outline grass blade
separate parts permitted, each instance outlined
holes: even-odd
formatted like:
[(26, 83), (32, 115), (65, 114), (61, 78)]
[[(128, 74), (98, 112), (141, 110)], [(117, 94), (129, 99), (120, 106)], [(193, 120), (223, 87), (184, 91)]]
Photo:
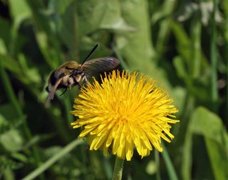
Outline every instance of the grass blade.
[(163, 145), (164, 150), (163, 153), (161, 153), (165, 162), (167, 168), (169, 179), (176, 180), (178, 180), (178, 178), (174, 167), (171, 160), (167, 150), (165, 146)]
[(216, 102), (218, 102), (217, 82), (217, 64), (218, 62), (217, 57), (216, 40), (217, 33), (216, 32), (215, 15), (217, 11), (217, 4), (218, 4), (217, 0), (213, 0), (213, 8), (212, 19), (211, 28), (212, 32), (211, 33), (212, 37), (210, 46), (211, 50), (210, 51), (211, 59), (212, 69), (211, 86), (211, 94), (213, 106), (214, 111), (216, 111), (217, 107), (215, 106), (217, 106)]
[(39, 167), (22, 179), (26, 180), (30, 180), (35, 178), (41, 174), (46, 170), (51, 167), (54, 163), (61, 159), (66, 154), (73, 150), (75, 147), (81, 144), (82, 144), (83, 141), (79, 139), (77, 139), (75, 140), (70, 143), (65, 147), (57, 154), (52, 157), (47, 161), (45, 162)]

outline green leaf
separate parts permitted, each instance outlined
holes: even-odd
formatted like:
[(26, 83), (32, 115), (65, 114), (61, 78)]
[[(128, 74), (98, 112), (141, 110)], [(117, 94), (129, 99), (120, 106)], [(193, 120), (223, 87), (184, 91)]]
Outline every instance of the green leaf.
[(168, 83), (164, 71), (157, 67), (154, 60), (156, 55), (152, 43), (151, 38), (149, 18), (147, 11), (147, 1), (143, 0), (143, 1), (139, 0), (131, 1), (127, 0), (122, 2), (121, 5), (122, 9), (121, 13), (123, 18), (126, 22), (128, 24), (133, 27), (135, 31), (118, 34), (116, 34), (117, 49), (119, 54), (127, 61), (126, 64), (128, 65), (129, 69), (143, 72), (151, 76), (155, 79), (159, 81), (163, 85), (167, 86)]
[(174, 180), (178, 180), (178, 179), (175, 169), (171, 160), (168, 152), (165, 146), (163, 144), (164, 152), (162, 152), (162, 154), (164, 161), (166, 165), (169, 178), (170, 179)]
[(175, 57), (174, 60), (174, 66), (178, 76), (179, 76), (179, 78), (183, 79), (185, 82), (188, 81), (188, 77), (186, 76), (188, 76), (186, 67), (185, 66), (183, 59), (179, 56), (177, 57)]
[(135, 29), (127, 24), (123, 18), (121, 16), (121, 3), (117, 0), (113, 0), (111, 1), (103, 1), (103, 8), (101, 7), (104, 11), (104, 15), (102, 16), (100, 24), (100, 28), (114, 30), (115, 32), (128, 31), (135, 31)]
[(42, 164), (36, 169), (29, 174), (25, 177), (22, 179), (28, 180), (33, 179), (38, 176), (46, 170), (51, 166), (57, 161), (64, 157), (67, 153), (71, 152), (75, 147), (83, 143), (82, 142), (80, 139), (77, 139), (73, 141), (66, 146), (62, 149), (56, 154), (51, 157), (51, 158)]
[(194, 112), (192, 116), (190, 127), (189, 127), (192, 133), (201, 135), (205, 137), (213, 140), (217, 142), (218, 144), (223, 145), (224, 145), (224, 137), (225, 133), (223, 125), (221, 120), (217, 115), (203, 107), (198, 107)]
[(117, 0), (110, 0), (104, 1), (102, 0), (94, 1), (88, 0), (90, 1), (79, 1), (77, 5), (79, 6), (76, 6), (81, 8), (79, 9), (78, 10), (78, 18), (80, 26), (80, 35), (83, 36), (89, 33), (99, 29), (107, 29), (117, 31), (133, 31), (134, 29), (125, 22), (121, 15), (121, 3)]
[[(179, 54), (181, 55), (184, 60), (190, 59), (188, 58), (191, 57), (191, 50), (190, 46), (191, 44), (190, 39), (184, 29), (181, 24), (180, 24), (175, 21), (171, 21), (171, 29), (174, 34), (177, 41), (177, 44), (176, 45), (178, 49)], [(185, 63), (189, 63), (187, 60)]]
[(221, 120), (217, 115), (202, 107), (198, 107), (195, 111), (192, 117), (191, 123), (190, 126), (190, 131), (195, 134), (198, 134), (204, 136), (206, 142), (208, 154), (210, 159), (213, 172), (215, 176), (215, 179), (227, 179), (227, 159), (228, 151), (226, 143), (226, 132), (224, 128)]
[[(0, 28), (0, 37), (3, 41), (4, 42), (4, 46), (7, 46), (10, 40), (10, 26), (9, 22), (4, 19), (0, 17), (0, 27), (4, 27), (5, 28)], [(6, 47), (2, 47), (2, 48), (7, 49)], [(1, 50), (0, 53), (2, 53)]]
[(195, 134), (203, 136), (205, 140), (208, 154), (215, 179), (227, 179), (227, 153), (228, 155), (227, 148), (227, 135), (221, 120), (217, 115), (203, 107), (199, 107), (194, 111), (190, 120), (189, 128), (186, 136), (184, 148), (183, 158), (182, 175), (184, 179), (191, 179), (190, 174), (192, 161), (191, 163), (192, 156), (191, 158), (191, 153), (193, 137)]
[(11, 129), (11, 130), (5, 133), (0, 136), (0, 142), (5, 149), (11, 152), (14, 152), (20, 150), (23, 146), (23, 140), (19, 132), (20, 131), (14, 130), (16, 129)]
[[(191, 27), (192, 33), (192, 37), (188, 35), (183, 26), (183, 25), (175, 21), (171, 21), (171, 29), (174, 34), (176, 41), (177, 41), (175, 46), (178, 51), (178, 57), (180, 57), (182, 62), (181, 63), (185, 70), (187, 75), (188, 75), (188, 79), (192, 78), (192, 77), (196, 78), (200, 78), (204, 77), (209, 67), (204, 55), (201, 49), (201, 43), (200, 45), (201, 39), (201, 35), (200, 37), (201, 31), (201, 26), (196, 18), (192, 23)], [(180, 62), (178, 62), (178, 65), (180, 65)]]
[(178, 114), (182, 114), (183, 109), (186, 95), (186, 89), (178, 86), (179, 87), (172, 88), (172, 92), (169, 94), (171, 94), (173, 99), (174, 99), (174, 103), (178, 108), (179, 109)]
[(74, 0), (50, 0), (49, 3), (49, 7), (51, 6), (53, 10), (53, 11), (58, 12), (61, 14), (64, 14), (67, 10), (67, 9), (71, 4)]
[(17, 28), (19, 24), (26, 18), (30, 17), (31, 15), (31, 11), (27, 3), (26, 4), (26, 0), (19, 0), (21, 1), (15, 0), (9, 0), (10, 7), (11, 13), (12, 17), (13, 16), (15, 23), (16, 25), (17, 23)]
[(7, 49), (5, 44), (3, 40), (1, 38), (0, 40), (0, 54), (6, 54), (7, 53)]
[(217, 143), (215, 141), (208, 138), (205, 139), (208, 153), (212, 167), (215, 178), (216, 179), (223, 180), (227, 180), (228, 178), (228, 171), (227, 173), (228, 166), (227, 161), (228, 163), (227, 141), (225, 145), (224, 143), (225, 148), (221, 148), (222, 145)]
[(37, 69), (34, 67), (28, 67), (27, 61), (28, 62), (26, 58), (23, 54), (19, 54), (18, 60), (19, 58), (19, 63), (21, 67), (22, 73), (23, 71), (21, 79), (24, 79), (20, 81), (23, 81), (27, 83), (27, 84), (32, 83), (40, 84), (41, 82), (41, 78), (39, 72), (38, 74), (38, 69)]
[(0, 54), (0, 59), (2, 62), (3, 67), (15, 74), (21, 74), (21, 70), (17, 61), (14, 61), (16, 60), (7, 55)]
[[(8, 132), (9, 127), (9, 123), (8, 123), (5, 118), (1, 113), (0, 115), (0, 134), (5, 133), (7, 130)], [(1, 110), (1, 105), (0, 108)]]
[[(159, 25), (158, 36), (157, 34), (156, 40), (157, 38), (156, 45), (156, 51), (161, 54), (164, 53), (162, 52), (166, 49), (167, 39), (168, 41), (168, 36), (170, 32), (170, 24), (171, 18), (169, 18), (175, 9), (176, 2), (175, 1), (171, 1), (167, 0), (163, 2), (161, 7), (155, 10), (158, 12), (153, 13), (152, 16), (152, 24), (156, 22), (158, 20), (160, 20)], [(151, 3), (153, 1), (148, 1), (148, 3)]]
[(21, 162), (27, 162), (28, 159), (27, 158), (24, 154), (16, 152), (14, 152), (13, 154), (12, 152), (12, 157), (17, 160)]
[[(21, 167), (22, 165), (22, 164), (16, 161), (12, 160), (12, 159), (5, 156), (0, 156), (0, 163), (1, 161), (0, 166), (0, 170), (2, 174), (3, 172), (11, 169), (14, 170), (12, 169), (17, 169)], [(2, 179), (9, 179), (10, 180), (15, 178), (10, 177), (12, 178), (9, 178), (8, 176), (7, 177), (7, 178), (6, 177)], [(6, 175), (5, 173), (4, 176)]]
[(129, 64), (132, 69), (142, 70), (147, 73), (152, 72), (151, 70), (153, 69), (151, 61), (155, 57), (155, 53), (152, 44), (150, 40), (151, 38), (149, 29), (150, 31), (149, 17), (147, 13), (147, 1), (143, 0), (142, 2), (141, 0), (131, 1), (127, 0), (121, 3), (122, 9), (124, 9), (124, 11), (122, 11), (123, 17), (127, 23), (135, 29), (135, 30), (136, 31), (119, 34), (117, 34), (117, 48), (121, 50), (120, 51), (123, 57), (126, 58)]

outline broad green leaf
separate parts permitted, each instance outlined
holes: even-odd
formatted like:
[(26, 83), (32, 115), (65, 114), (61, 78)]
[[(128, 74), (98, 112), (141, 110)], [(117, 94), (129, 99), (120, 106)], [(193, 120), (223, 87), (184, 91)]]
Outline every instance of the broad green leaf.
[(130, 26), (129, 26), (121, 16), (121, 3), (117, 0), (109, 0), (105, 1), (101, 0), (95, 1), (90, 0), (88, 1), (79, 1), (77, 5), (77, 7), (80, 7), (80, 9), (78, 8), (78, 18), (80, 26), (80, 32), (79, 32), (81, 36), (85, 36), (84, 35), (99, 29), (109, 29), (115, 31), (130, 31), (135, 30)]
[[(108, 0), (110, 1), (105, 1), (105, 4), (103, 8), (104, 12), (104, 14), (102, 18), (101, 17), (100, 28), (112, 30), (115, 32), (133, 31), (135, 30), (133, 27), (129, 26), (121, 16), (121, 5), (120, 1), (116, 0)], [(103, 3), (104, 5), (104, 0)]]
[(50, 0), (49, 3), (49, 8), (53, 9), (53, 11), (55, 11), (61, 14), (65, 13), (67, 10), (67, 9), (71, 4), (74, 0)]
[(14, 130), (16, 129), (11, 129), (11, 130), (1, 135), (0, 136), (0, 142), (5, 149), (11, 152), (14, 152), (22, 149), (23, 145), (23, 140), (19, 132), (20, 131)]
[(148, 72), (152, 70), (150, 68), (152, 64), (150, 61), (155, 57), (155, 52), (154, 52), (152, 44), (150, 40), (151, 38), (150, 33), (150, 29), (149, 18), (147, 12), (147, 1), (138, 1), (140, 0), (132, 1), (126, 0), (121, 3), (122, 11), (122, 15), (126, 22), (136, 30), (132, 32), (129, 32), (117, 35), (117, 46), (121, 51), (122, 56), (127, 59), (128, 63), (131, 68), (140, 70), (144, 69), (144, 72)]
[(213, 140), (217, 142), (218, 144), (223, 145), (224, 145), (225, 130), (224, 128), (221, 120), (217, 115), (203, 107), (200, 107), (196, 109), (192, 116), (191, 123), (189, 128), (192, 133), (201, 135), (205, 137)]
[(0, 40), (0, 54), (6, 54), (7, 53), (7, 49), (5, 44), (3, 40), (1, 38)]
[(219, 144), (215, 141), (208, 138), (205, 139), (205, 140), (209, 157), (210, 158), (210, 162), (212, 167), (215, 178), (216, 179), (223, 180), (227, 180), (228, 176), (228, 171), (227, 173), (228, 166), (227, 161), (228, 163), (228, 151), (226, 142), (224, 145), (225, 146), (221, 148), (222, 144)]
[[(4, 19), (0, 17), (0, 27), (4, 27), (5, 28), (0, 28), (0, 37), (4, 42), (4, 44), (7, 48), (10, 40), (10, 29), (11, 31), (10, 27), (10, 23)], [(4, 48), (5, 50), (5, 47)]]
[(188, 131), (186, 135), (186, 138), (184, 147), (183, 160), (182, 175), (184, 179), (191, 179), (190, 174), (192, 161), (191, 163), (192, 156), (191, 158), (192, 140), (192, 136), (195, 135), (200, 135), (204, 137), (206, 143), (208, 154), (215, 179), (227, 179), (227, 157), (228, 154), (227, 149), (227, 144), (226, 138), (227, 140), (227, 135), (221, 120), (217, 115), (203, 107), (198, 107), (193, 113), (190, 122)]
[(121, 12), (122, 16), (126, 22), (128, 24), (133, 27), (135, 31), (126, 33), (116, 34), (117, 49), (118, 49), (120, 55), (127, 61), (126, 64), (128, 65), (129, 69), (143, 72), (150, 75), (162, 85), (168, 87), (169, 83), (167, 82), (167, 78), (164, 71), (156, 66), (155, 58), (155, 52), (152, 43), (151, 38), (149, 18), (147, 11), (147, 1), (143, 0), (144, 1), (137, 0), (133, 1), (127, 0), (126, 1), (122, 1), (121, 6), (122, 11)]
[(31, 15), (31, 10), (28, 5), (26, 1), (27, 0), (9, 0), (10, 7), (11, 13), (11, 14), (13, 17), (17, 28), (19, 26), (22, 21), (26, 18), (30, 17)]
[(227, 179), (228, 175), (226, 169), (227, 171), (228, 153), (228, 149), (226, 149), (227, 145), (225, 140), (227, 135), (221, 120), (217, 115), (202, 107), (198, 108), (198, 110), (197, 108), (192, 117), (191, 126), (190, 124), (190, 129), (192, 133), (201, 135), (205, 137), (209, 157), (211, 162), (211, 167), (212, 165), (214, 176), (215, 174), (215, 179)]
[(90, 1), (79, 1), (76, 3), (71, 3), (66, 12), (62, 16), (62, 23), (60, 36), (62, 40), (66, 45), (70, 51), (71, 58), (80, 57), (78, 51), (83, 49), (82, 43), (88, 46), (93, 45), (98, 42), (105, 42), (109, 40), (110, 36), (110, 32), (119, 33), (131, 31), (135, 30), (125, 22), (121, 15), (121, 7), (120, 2), (116, 0), (112, 1), (111, 0), (105, 1), (101, 0), (95, 1), (88, 0)]

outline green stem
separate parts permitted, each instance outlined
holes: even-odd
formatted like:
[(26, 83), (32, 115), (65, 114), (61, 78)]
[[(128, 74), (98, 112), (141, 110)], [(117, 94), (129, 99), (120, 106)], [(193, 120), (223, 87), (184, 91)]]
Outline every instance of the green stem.
[(199, 75), (200, 75), (201, 57), (201, 31), (202, 27), (201, 22), (199, 19), (200, 14), (199, 16), (197, 13), (196, 17), (193, 18), (192, 27), (192, 37), (193, 47), (192, 56), (193, 62), (192, 75), (194, 79), (198, 79)]
[(169, 179), (176, 180), (178, 180), (178, 178), (174, 167), (169, 155), (167, 150), (163, 144), (164, 151), (161, 153), (165, 162), (167, 168)]
[(211, 36), (212, 34), (211, 47), (211, 54), (212, 72), (211, 83), (212, 87), (211, 91), (212, 101), (214, 111), (216, 111), (217, 110), (216, 103), (218, 100), (217, 82), (217, 59), (216, 38), (216, 31), (215, 16), (217, 9), (217, 0), (213, 0), (213, 7), (212, 22), (211, 27), (212, 31)]
[(114, 169), (112, 180), (121, 180), (122, 178), (123, 166), (124, 160), (117, 157), (116, 157)]
[(157, 170), (156, 176), (156, 180), (161, 180), (160, 168), (160, 164), (159, 153), (158, 151), (154, 151), (155, 153), (155, 159)]
[[(227, 16), (226, 30), (225, 35), (226, 39), (225, 44), (225, 49), (228, 49), (228, 18)], [(226, 105), (225, 109), (228, 109), (228, 86), (226, 86)], [(228, 82), (228, 61), (227, 61), (226, 62), (226, 82)], [(226, 50), (225, 52), (225, 57), (226, 61), (228, 58), (228, 53)], [(228, 117), (228, 111), (226, 111), (225, 117)]]
[(65, 108), (67, 121), (69, 124), (72, 123), (73, 119), (73, 115), (72, 117), (71, 113), (69, 113), (72, 109), (72, 104), (71, 104), (69, 96), (63, 99), (65, 100), (62, 102), (64, 102), (64, 106)]

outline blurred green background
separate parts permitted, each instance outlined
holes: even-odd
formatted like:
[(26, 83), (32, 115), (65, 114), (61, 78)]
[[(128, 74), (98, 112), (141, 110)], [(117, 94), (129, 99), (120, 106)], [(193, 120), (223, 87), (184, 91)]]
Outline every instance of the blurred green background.
[(49, 108), (44, 107), (47, 96), (44, 88), (47, 84), (47, 79), (50, 72), (67, 60), (73, 59), (79, 62), (85, 57), (94, 45), (98, 43), (99, 47), (91, 58), (106, 56), (115, 56), (119, 58), (123, 68), (132, 71), (136, 70), (148, 75), (155, 79), (161, 87), (165, 88), (173, 98), (179, 110), (177, 117), (181, 122), (171, 129), (176, 138), (171, 144), (165, 143), (166, 149), (164, 153), (152, 152), (150, 156), (142, 159), (135, 153), (132, 162), (125, 162), (123, 179), (182, 179), (186, 180), (195, 179), (228, 179), (228, 147), (227, 143), (228, 93), (228, 2), (224, 0), (181, 1), (171, 0), (77, 0), (0, 0), (0, 179), (20, 179), (26, 176), (28, 180), (33, 178), (44, 179), (111, 179), (115, 156), (104, 157), (101, 151), (90, 152), (86, 143), (77, 140), (78, 130), (72, 130), (70, 124), (74, 119), (70, 113), (74, 98), (78, 92), (77, 88), (68, 91), (63, 95), (54, 99)]

